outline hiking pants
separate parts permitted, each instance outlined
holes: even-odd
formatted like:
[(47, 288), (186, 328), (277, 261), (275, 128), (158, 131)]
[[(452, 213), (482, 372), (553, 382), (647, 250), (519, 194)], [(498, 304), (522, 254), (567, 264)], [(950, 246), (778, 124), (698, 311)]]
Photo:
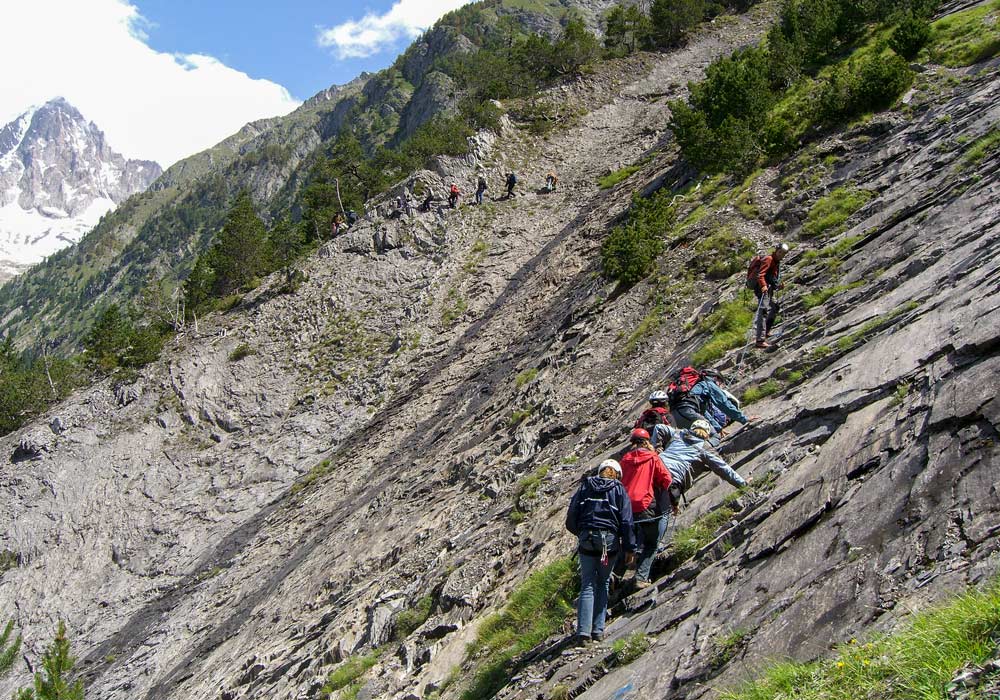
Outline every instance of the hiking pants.
[(755, 295), (758, 302), (758, 310), (756, 316), (756, 340), (759, 342), (765, 340), (769, 334), (777, 316), (780, 306), (774, 299), (770, 291), (766, 294), (761, 294), (755, 291)]
[(478, 205), (483, 205), (483, 200), (484, 190), (477, 190), (475, 194), (475, 200)]
[(618, 556), (618, 552), (609, 552), (607, 565), (601, 565), (601, 554), (588, 554), (581, 551), (579, 555), (579, 562), (581, 581), (581, 589), (578, 601), (577, 634), (586, 637), (603, 634), (607, 610), (610, 577)]
[[(634, 514), (635, 525), (637, 532), (642, 541), (642, 546), (637, 558), (636, 578), (645, 581), (649, 580), (652, 563), (657, 551), (660, 533), (660, 523), (664, 522), (667, 518), (656, 520), (659, 515), (654, 505), (652, 505), (641, 513)], [(648, 522), (638, 522), (644, 520)]]

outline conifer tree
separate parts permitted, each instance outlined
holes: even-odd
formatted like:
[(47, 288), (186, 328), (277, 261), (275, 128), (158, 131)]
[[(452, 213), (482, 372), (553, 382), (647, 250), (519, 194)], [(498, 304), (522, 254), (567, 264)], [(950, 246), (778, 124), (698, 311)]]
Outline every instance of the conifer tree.
[(263, 222), (256, 214), (249, 193), (244, 190), (237, 197), (227, 216), (226, 222), (212, 251), (211, 266), (215, 275), (215, 293), (218, 297), (234, 293), (249, 286), (251, 281), (265, 273), (269, 266), (269, 249), (266, 229)]
[(43, 672), (35, 673), (33, 688), (24, 688), (16, 692), (13, 700), (84, 700), (84, 689), (82, 681), (70, 682), (67, 677), (74, 667), (76, 659), (71, 655), (64, 622), (59, 621), (56, 637), (43, 656), (42, 663)]
[(17, 658), (21, 645), (22, 639), (19, 634), (12, 643), (10, 640), (14, 626), (14, 622), (11, 618), (0, 635), (0, 679), (10, 672)]

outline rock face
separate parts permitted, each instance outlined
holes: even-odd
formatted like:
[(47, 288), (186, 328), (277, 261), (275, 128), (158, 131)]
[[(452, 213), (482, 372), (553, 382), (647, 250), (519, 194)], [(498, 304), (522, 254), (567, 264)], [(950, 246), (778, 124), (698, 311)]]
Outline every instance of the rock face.
[(8, 273), (17, 266), (31, 264), (79, 240), (103, 215), (133, 194), (145, 190), (161, 173), (161, 167), (152, 161), (127, 160), (109, 147), (102, 132), (62, 98), (54, 98), (40, 107), (29, 110), (0, 130), (0, 266)]
[[(0, 546), (20, 563), (0, 577), (0, 610), (15, 618), (35, 666), (59, 619), (66, 620), (91, 699), (312, 698), (342, 659), (383, 649), (358, 692), (364, 698), (457, 697), (473, 671), (465, 651), (480, 625), (532, 571), (574, 549), (563, 527), (564, 508), (581, 475), (617, 448), (650, 389), (708, 339), (692, 321), (739, 293), (740, 277), (672, 285), (654, 333), (641, 334), (664, 278), (617, 290), (600, 276), (600, 244), (637, 191), (686, 184), (666, 130), (667, 103), (715, 57), (759, 38), (770, 19), (760, 8), (723, 27), (709, 27), (680, 52), (626, 58), (544, 97), (586, 114), (539, 140), (510, 125), (465, 159), (443, 159), (386, 195), (459, 181), (467, 191), (477, 171), (487, 173), (493, 202), (393, 219), (369, 217), (304, 263), (307, 280), (295, 294), (280, 294), (281, 280), (269, 279), (227, 314), (213, 314), (177, 337), (133, 385), (108, 381), (80, 392), (16, 434), (1, 438)], [(654, 641), (646, 653), (627, 667), (609, 668), (606, 647), (570, 652), (558, 634), (513, 663), (499, 698), (549, 698), (558, 691), (585, 698), (708, 698), (770, 657), (822, 657), (831, 644), (895, 626), (908, 612), (1000, 572), (998, 349), (1000, 345), (1000, 178), (995, 150), (974, 171), (964, 166), (966, 152), (1000, 118), (1000, 78), (994, 64), (958, 71), (933, 68), (905, 113), (887, 113), (814, 144), (808, 153), (763, 172), (748, 189), (758, 210), (751, 219), (726, 202), (671, 235), (663, 271), (696, 264), (695, 243), (720, 225), (744, 230), (763, 246), (776, 242), (765, 227), (784, 220), (796, 249), (788, 260), (780, 345), (773, 353), (731, 352), (720, 361), (737, 391), (782, 376), (779, 391), (749, 408), (760, 417), (724, 442), (723, 453), (759, 490), (740, 499), (711, 542), (679, 566), (664, 556), (654, 567), (655, 585), (617, 603), (607, 641), (641, 631)], [(816, 199), (846, 183), (876, 194), (826, 241), (799, 238), (800, 224)], [(731, 489), (710, 475), (695, 482), (677, 527), (719, 507)], [(642, 168), (610, 191), (596, 184), (611, 162)], [(520, 174), (519, 197), (500, 202), (501, 175), (512, 168)], [(806, 309), (804, 293), (835, 286), (841, 291)], [(556, 193), (536, 193), (550, 168), (562, 176)], [(28, 677), (21, 666), (0, 688), (6, 694)], [(724, 656), (716, 650), (735, 634), (741, 640)], [(537, 480), (532, 494), (517, 483), (529, 475)], [(231, 360), (239, 344), (254, 352)]]

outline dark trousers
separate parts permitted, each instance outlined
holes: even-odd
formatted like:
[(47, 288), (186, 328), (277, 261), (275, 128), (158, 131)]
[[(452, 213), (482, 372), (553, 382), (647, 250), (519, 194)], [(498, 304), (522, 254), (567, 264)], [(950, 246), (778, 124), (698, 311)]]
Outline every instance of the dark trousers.
[(774, 300), (771, 291), (763, 295), (759, 290), (755, 290), (755, 295), (758, 302), (758, 307), (756, 317), (756, 338), (758, 342), (764, 340), (769, 335), (781, 306)]

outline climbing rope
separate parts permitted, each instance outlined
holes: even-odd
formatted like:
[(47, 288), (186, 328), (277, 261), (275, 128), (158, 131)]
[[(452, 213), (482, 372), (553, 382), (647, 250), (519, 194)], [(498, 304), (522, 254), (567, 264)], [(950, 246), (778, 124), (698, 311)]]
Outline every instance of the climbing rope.
[(748, 330), (746, 336), (746, 341), (737, 358), (736, 364), (734, 368), (734, 376), (739, 378), (742, 365), (744, 361), (751, 342), (755, 339), (755, 332), (759, 319), (764, 298), (764, 294), (762, 294), (759, 300), (754, 317)]

